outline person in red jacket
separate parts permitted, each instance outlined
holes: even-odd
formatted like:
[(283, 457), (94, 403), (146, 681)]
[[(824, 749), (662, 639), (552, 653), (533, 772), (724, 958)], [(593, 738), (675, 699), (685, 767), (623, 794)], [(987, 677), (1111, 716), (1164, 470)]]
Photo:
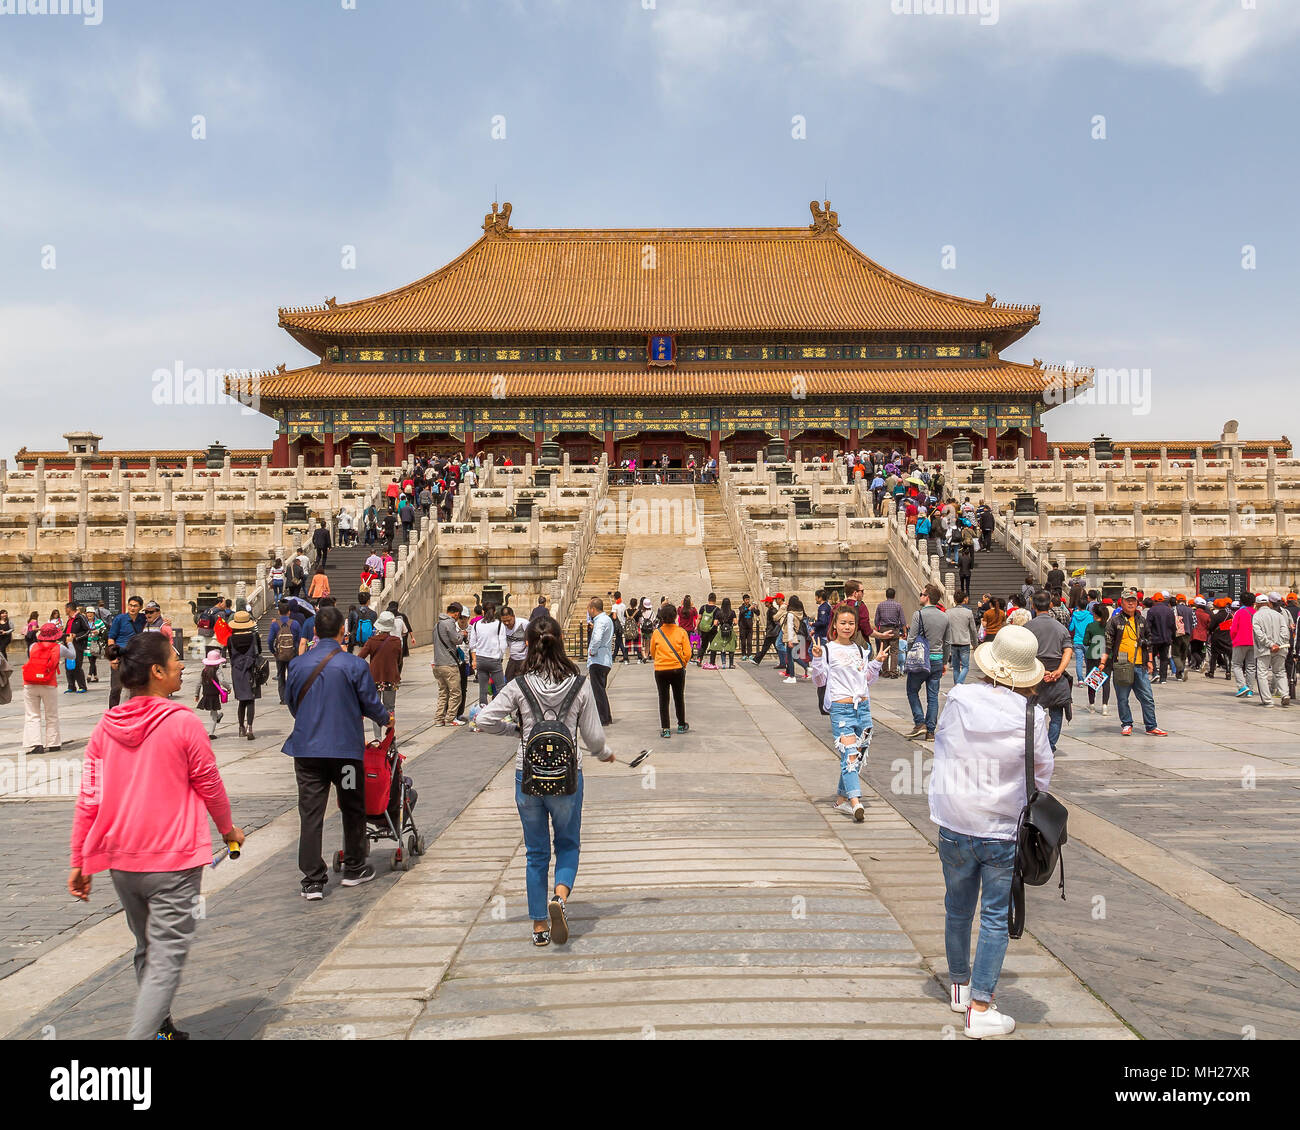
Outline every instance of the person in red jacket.
[(180, 690), (184, 665), (170, 642), (158, 632), (134, 635), (119, 655), (119, 675), (132, 697), (106, 712), (88, 739), (71, 837), (68, 891), (75, 898), (88, 902), (94, 873), (107, 869), (136, 941), (134, 960), (138, 992), (128, 1039), (186, 1039), (171, 1021), (171, 1006), (196, 927), (202, 872), (212, 858), (209, 814), (227, 844), (242, 845), (245, 833), (232, 823), (230, 803), (202, 722), (184, 703), (167, 698)]
[(60, 646), (61, 626), (51, 621), (44, 624), (38, 629), (36, 641), (31, 647), (23, 671), (25, 717), (24, 722), (23, 745), (32, 756), (59, 750), (61, 745), (58, 705), (58, 682), (57, 675), (61, 662)]

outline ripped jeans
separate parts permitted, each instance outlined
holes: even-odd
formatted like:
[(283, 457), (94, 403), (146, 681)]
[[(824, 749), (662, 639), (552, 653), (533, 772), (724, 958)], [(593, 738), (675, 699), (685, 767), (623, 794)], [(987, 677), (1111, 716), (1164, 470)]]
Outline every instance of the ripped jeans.
[(861, 791), (859, 776), (862, 764), (867, 756), (872, 734), (872, 723), (869, 700), (864, 699), (856, 707), (850, 702), (830, 702), (826, 704), (830, 714), (831, 728), (841, 760), (840, 780), (837, 790), (838, 796), (850, 799), (860, 797)]

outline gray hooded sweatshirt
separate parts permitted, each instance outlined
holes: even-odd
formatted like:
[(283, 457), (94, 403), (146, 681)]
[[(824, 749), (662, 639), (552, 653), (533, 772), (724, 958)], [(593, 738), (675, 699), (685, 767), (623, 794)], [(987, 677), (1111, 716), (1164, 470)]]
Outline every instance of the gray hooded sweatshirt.
[[(477, 715), (476, 725), (486, 732), (502, 734), (521, 733), (516, 760), (516, 771), (523, 771), (524, 736), (530, 733), (535, 723), (527, 701), (519, 684), (521, 679), (527, 678), (531, 689), (550, 718), (562, 703), (572, 684), (573, 676), (566, 677), (562, 682), (554, 683), (535, 673), (514, 679)], [(591, 754), (601, 758), (608, 755), (604, 732), (589, 680), (584, 682), (564, 722)]]

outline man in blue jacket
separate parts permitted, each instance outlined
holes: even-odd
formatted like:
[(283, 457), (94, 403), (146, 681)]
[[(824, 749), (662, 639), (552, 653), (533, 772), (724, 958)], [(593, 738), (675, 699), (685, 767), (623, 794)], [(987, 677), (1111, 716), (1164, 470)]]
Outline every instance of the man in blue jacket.
[(344, 614), (331, 604), (320, 608), (315, 618), (317, 645), (290, 662), (286, 685), (286, 701), (294, 720), (294, 728), (281, 750), (294, 757), (300, 819), (299, 867), (303, 875), (301, 895), (311, 901), (321, 900), (329, 874), (321, 854), (323, 821), (331, 784), (335, 788), (344, 834), (343, 886), (360, 885), (377, 877), (373, 866), (366, 864), (365, 802), (363, 753), (366, 742), (362, 721), (365, 716), (381, 726), (392, 726), (395, 716), (381, 701), (367, 663), (344, 648)]
[[(143, 613), (143, 599), (137, 595), (132, 595), (127, 602), (128, 611), (118, 614), (114, 617), (109, 629), (107, 639), (120, 651), (133, 636), (143, 631), (145, 626), (145, 617)], [(116, 707), (120, 702), (122, 690), (118, 672), (118, 662), (114, 652), (110, 652), (110, 688), (109, 709)]]

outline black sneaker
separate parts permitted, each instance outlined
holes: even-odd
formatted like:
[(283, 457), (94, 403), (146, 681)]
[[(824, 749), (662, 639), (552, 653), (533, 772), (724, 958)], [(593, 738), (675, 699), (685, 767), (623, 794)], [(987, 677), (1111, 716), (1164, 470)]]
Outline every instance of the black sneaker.
[(302, 897), (310, 901), (319, 901), (323, 899), (323, 891), (326, 884), (319, 882), (304, 884), (301, 891)]
[(568, 928), (565, 902), (556, 894), (551, 900), (548, 907), (551, 926), (550, 933), (552, 940), (557, 944), (565, 944), (568, 939)]
[(372, 865), (367, 864), (360, 870), (354, 873), (348, 874), (341, 880), (341, 885), (345, 887), (357, 886), (374, 880), (377, 876), (375, 869)]
[(678, 733), (685, 733), (689, 731), (689, 724), (684, 722), (678, 725), (677, 730)]
[(154, 1038), (158, 1040), (188, 1040), (190, 1037), (189, 1033), (176, 1029), (170, 1016), (168, 1016), (163, 1022)]
[(46, 752), (45, 747), (38, 745), (28, 751), (28, 756), (42, 755)]

